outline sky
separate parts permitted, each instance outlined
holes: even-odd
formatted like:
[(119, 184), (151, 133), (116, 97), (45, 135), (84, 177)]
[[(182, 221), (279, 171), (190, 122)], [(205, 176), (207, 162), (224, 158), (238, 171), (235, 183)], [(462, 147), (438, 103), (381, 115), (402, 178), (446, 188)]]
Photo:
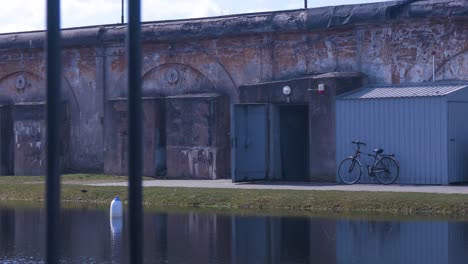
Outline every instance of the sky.
[[(304, 0), (142, 0), (142, 21), (151, 21), (203, 17), (265, 11), (293, 9), (304, 8)], [(121, 0), (61, 0), (61, 24), (62, 28), (119, 23), (121, 18)], [(41, 30), (45, 29), (45, 10), (46, 0), (3, 0), (2, 5), (0, 19), (0, 33), (16, 32), (36, 30)], [(332, 6), (337, 5), (376, 2), (389, 1), (387, 0), (308, 0), (308, 7)]]

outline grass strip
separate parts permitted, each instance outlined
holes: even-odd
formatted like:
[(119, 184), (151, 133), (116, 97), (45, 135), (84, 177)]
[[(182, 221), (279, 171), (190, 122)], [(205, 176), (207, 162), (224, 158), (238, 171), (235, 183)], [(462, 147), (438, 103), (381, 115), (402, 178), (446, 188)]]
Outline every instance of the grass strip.
[[(468, 214), (468, 195), (464, 194), (397, 193), (389, 192), (362, 192), (328, 191), (278, 190), (224, 189), (166, 187), (144, 187), (144, 206), (149, 207), (227, 209), (242, 209), (281, 210), (315, 212), (364, 213), (380, 213), (400, 215), (444, 215), (463, 216)], [(124, 181), (127, 177), (121, 177), (101, 175), (94, 176), (86, 175), (70, 175), (63, 178), (63, 182), (73, 182), (73, 184), (63, 184), (61, 196), (63, 202), (78, 202), (100, 204), (108, 204), (117, 195), (127, 204), (127, 187), (101, 186), (84, 186), (76, 183), (89, 183), (99, 181)], [(44, 195), (44, 178), (38, 177), (16, 177), (0, 177), (0, 200), (33, 201), (43, 201)]]

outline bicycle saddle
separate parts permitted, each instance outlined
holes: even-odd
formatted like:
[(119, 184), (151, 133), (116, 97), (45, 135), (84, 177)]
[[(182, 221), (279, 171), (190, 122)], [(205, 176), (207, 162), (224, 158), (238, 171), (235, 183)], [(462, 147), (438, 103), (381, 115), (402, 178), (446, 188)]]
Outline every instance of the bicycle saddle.
[(377, 149), (372, 150), (377, 154), (379, 154), (383, 153), (384, 150), (379, 148)]
[(353, 144), (362, 145), (367, 145), (365, 143), (358, 141), (352, 141)]

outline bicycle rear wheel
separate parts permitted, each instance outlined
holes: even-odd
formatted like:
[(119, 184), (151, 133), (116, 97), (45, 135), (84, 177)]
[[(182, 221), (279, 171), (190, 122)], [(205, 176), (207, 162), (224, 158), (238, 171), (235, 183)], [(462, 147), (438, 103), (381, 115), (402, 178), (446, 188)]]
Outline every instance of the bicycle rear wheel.
[(381, 157), (375, 164), (374, 168), (374, 172), (378, 181), (382, 184), (390, 184), (394, 183), (397, 179), (399, 175), (399, 166), (395, 159), (391, 157)]
[(349, 184), (353, 184), (357, 182), (360, 178), (362, 174), (362, 170), (360, 162), (355, 158), (351, 157), (348, 157), (343, 160), (340, 164), (338, 168), (338, 175), (340, 179), (343, 183)]

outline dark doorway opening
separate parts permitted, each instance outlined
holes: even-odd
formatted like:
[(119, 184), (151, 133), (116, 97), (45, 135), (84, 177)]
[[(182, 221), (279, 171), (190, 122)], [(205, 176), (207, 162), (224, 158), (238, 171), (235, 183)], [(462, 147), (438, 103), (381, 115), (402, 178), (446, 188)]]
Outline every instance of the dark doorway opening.
[(13, 164), (14, 160), (14, 147), (13, 126), (13, 122), (11, 108), (10, 106), (0, 106), (0, 175), (14, 175), (14, 168)]
[(304, 181), (308, 180), (308, 172), (309, 168), (308, 164), (309, 146), (308, 105), (286, 105), (282, 106), (279, 106), (280, 141), (281, 165), (282, 180), (293, 181)]

